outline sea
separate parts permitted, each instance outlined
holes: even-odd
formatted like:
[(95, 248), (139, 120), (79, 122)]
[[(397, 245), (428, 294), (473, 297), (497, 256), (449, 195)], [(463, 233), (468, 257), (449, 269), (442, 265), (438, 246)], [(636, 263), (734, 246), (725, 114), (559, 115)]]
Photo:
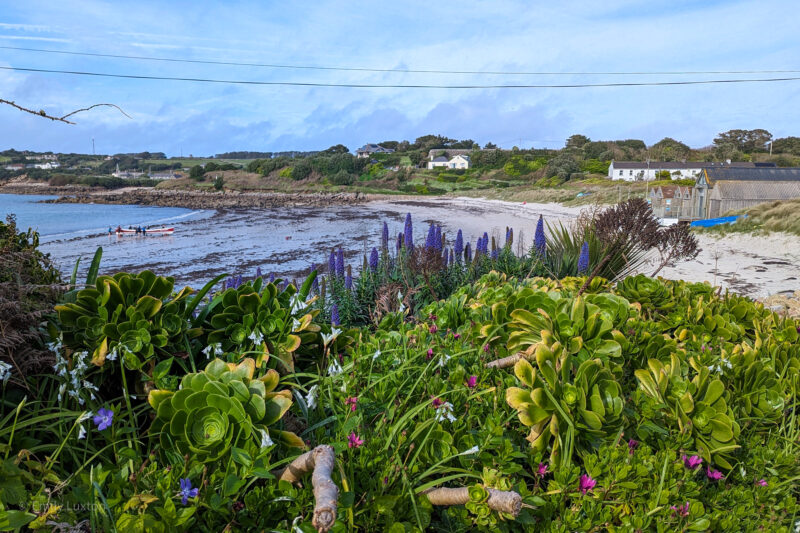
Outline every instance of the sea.
[[(266, 276), (272, 273), (281, 278), (302, 280), (315, 264), (326, 263), (331, 249), (342, 246), (348, 263), (357, 271), (372, 247), (379, 246), (382, 224), (386, 220), (393, 240), (402, 232), (406, 213), (412, 213), (415, 242), (423, 243), (430, 223), (441, 225), (448, 241), (452, 242), (459, 228), (463, 230), (465, 242), (474, 242), (485, 232), (503, 244), (506, 226), (515, 229), (515, 250), (523, 253), (533, 236), (536, 222), (540, 213), (550, 222), (573, 218), (578, 211), (553, 204), (515, 204), (466, 198), (394, 200), (325, 207), (288, 207), (261, 209), (192, 209), (130, 205), (42, 203), (55, 196), (0, 194), (0, 215), (14, 214), (20, 231), (32, 228), (40, 233), (40, 250), (47, 253), (67, 279), (79, 260), (79, 278), (84, 275), (97, 248), (103, 248), (100, 274), (111, 274), (121, 271), (137, 272), (148, 268), (159, 275), (175, 277), (177, 286), (199, 287), (219, 274), (253, 277), (258, 269)], [(119, 226), (171, 226), (176, 229), (172, 236), (118, 236), (108, 231)]]

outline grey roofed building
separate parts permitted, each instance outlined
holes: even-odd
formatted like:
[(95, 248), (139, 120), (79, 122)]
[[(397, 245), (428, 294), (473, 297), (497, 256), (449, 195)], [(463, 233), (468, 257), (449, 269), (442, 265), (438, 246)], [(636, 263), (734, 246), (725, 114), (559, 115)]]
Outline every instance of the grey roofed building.
[(392, 153), (395, 151), (393, 149), (385, 148), (380, 145), (376, 144), (369, 143), (356, 150), (357, 157), (361, 158), (365, 158), (374, 153)]
[[(649, 168), (655, 169), (666, 170), (696, 169), (707, 168), (754, 168), (758, 164), (750, 162), (691, 162), (681, 161), (675, 162), (649, 161)], [(648, 162), (613, 161), (613, 164), (616, 169), (640, 169), (648, 166)], [(768, 164), (774, 166), (774, 163)]]
[(722, 180), (753, 181), (793, 181), (800, 180), (800, 168), (794, 167), (785, 168), (773, 167), (759, 167), (748, 168), (709, 168), (705, 169), (705, 176), (711, 182)]
[(706, 168), (698, 178), (695, 187), (695, 208), (693, 218), (713, 218), (722, 216), (729, 212), (743, 210), (765, 202), (800, 198), (800, 168), (754, 167), (752, 168)]

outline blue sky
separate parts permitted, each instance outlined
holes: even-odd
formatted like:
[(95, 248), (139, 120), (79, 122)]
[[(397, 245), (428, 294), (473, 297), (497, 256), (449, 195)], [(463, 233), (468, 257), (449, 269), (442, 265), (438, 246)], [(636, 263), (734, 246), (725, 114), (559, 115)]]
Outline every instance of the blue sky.
[[(273, 2), (148, 1), (0, 1), (0, 46), (43, 48), (72, 51), (224, 61), (367, 68), (571, 72), (624, 71), (800, 70), (800, 40), (796, 27), (796, 0), (698, 1), (694, 0), (522, 2), (509, 0), (372, 2), (342, 1)], [(717, 133), (733, 128), (766, 128), (777, 137), (800, 134), (800, 81), (722, 85), (569, 89), (371, 89), (222, 85), (167, 81), (106, 79), (0, 70), (0, 97), (57, 115), (98, 102), (117, 103), (133, 120), (107, 108), (76, 116), (77, 126), (54, 123), (0, 105), (0, 148), (89, 152), (94, 137), (98, 153), (163, 151), (170, 155), (208, 155), (233, 150), (315, 150), (341, 142), (353, 150), (364, 143), (415, 138), (428, 132), (508, 146), (558, 147), (569, 134), (582, 133), (594, 139), (641, 138), (650, 144), (668, 135), (696, 147), (708, 145)], [(199, 77), (243, 80), (396, 84), (584, 83), (728, 78), (732, 75), (544, 76), (455, 75), (292, 70), (234, 66), (186, 64), (60, 55), (0, 49), (0, 65), (158, 76)]]

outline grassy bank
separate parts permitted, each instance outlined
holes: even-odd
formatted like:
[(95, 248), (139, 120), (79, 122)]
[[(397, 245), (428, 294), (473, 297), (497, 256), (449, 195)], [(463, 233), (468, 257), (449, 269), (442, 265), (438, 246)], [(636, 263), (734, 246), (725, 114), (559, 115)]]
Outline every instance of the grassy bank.
[(761, 204), (739, 214), (746, 214), (747, 216), (732, 224), (726, 224), (709, 228), (704, 228), (700, 231), (721, 235), (736, 233), (767, 232), (784, 232), (800, 236), (800, 199), (786, 201), (778, 201)]

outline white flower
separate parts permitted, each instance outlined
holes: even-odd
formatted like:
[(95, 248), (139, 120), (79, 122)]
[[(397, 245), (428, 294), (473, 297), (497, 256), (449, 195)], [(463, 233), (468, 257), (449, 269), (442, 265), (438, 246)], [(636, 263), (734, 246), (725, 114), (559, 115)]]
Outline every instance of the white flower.
[(217, 344), (207, 346), (202, 352), (208, 358), (215, 357), (218, 355), (223, 355), (224, 353), (222, 348), (221, 343), (215, 343)]
[(438, 366), (440, 367), (444, 367), (451, 357), (447, 354), (446, 353), (442, 353), (440, 358), (438, 362)]
[(11, 375), (12, 365), (0, 361), (0, 381), (7, 382)]
[(398, 309), (401, 313), (405, 311), (406, 309), (405, 305), (403, 303), (403, 297), (402, 292), (398, 291), (397, 298), (400, 304)]
[(341, 330), (333, 327), (330, 334), (321, 333), (322, 338), (325, 346), (327, 346), (331, 342), (336, 339), (341, 332)]
[(113, 361), (117, 359), (118, 355), (118, 347), (115, 347), (113, 350), (106, 355), (106, 360)]
[(262, 449), (271, 446), (275, 444), (270, 437), (268, 432), (260, 427), (259, 431), (261, 435), (261, 441), (260, 446)]
[(261, 344), (263, 340), (263, 336), (259, 330), (255, 329), (254, 329), (248, 337), (254, 344), (259, 345)]
[(317, 393), (318, 389), (318, 385), (313, 385), (308, 391), (305, 398), (305, 402), (309, 410), (316, 408)]
[(304, 303), (298, 294), (294, 294), (290, 302), (290, 314), (294, 315), (299, 311), (304, 308)]
[(292, 331), (296, 331), (300, 328), (302, 324), (298, 319), (294, 318), (292, 320)]
[(327, 370), (328, 370), (328, 374), (331, 376), (335, 376), (342, 373), (343, 369), (340, 363), (335, 359), (334, 358), (332, 362), (329, 366)]
[(476, 454), (480, 451), (478, 446), (477, 445), (458, 454), (460, 456), (467, 455)]
[(86, 435), (86, 431), (83, 425), (79, 425), (79, 429), (78, 440), (84, 439)]
[(381, 354), (381, 350), (379, 349), (377, 349), (373, 355), (372, 360), (375, 361)]
[(456, 419), (452, 412), (454, 406), (449, 402), (444, 402), (436, 411), (435, 420), (438, 422), (443, 422), (445, 418), (451, 422), (451, 423), (456, 421)]

